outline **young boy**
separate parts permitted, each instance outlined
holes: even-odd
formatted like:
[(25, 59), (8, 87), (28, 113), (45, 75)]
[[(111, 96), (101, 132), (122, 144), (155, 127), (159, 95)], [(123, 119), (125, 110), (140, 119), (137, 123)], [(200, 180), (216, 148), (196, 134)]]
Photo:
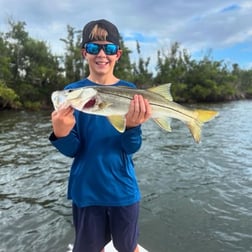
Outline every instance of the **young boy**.
[[(112, 238), (115, 248), (120, 252), (131, 252), (138, 251), (137, 241), (138, 237), (138, 219), (140, 194), (135, 174), (132, 156), (140, 147), (142, 142), (140, 125), (150, 118), (151, 110), (149, 102), (137, 94), (131, 102), (126, 118), (126, 131), (122, 134), (114, 128), (105, 117), (87, 114), (74, 110), (70, 107), (52, 112), (52, 120), (53, 132), (49, 138), (52, 144), (64, 155), (74, 158), (70, 173), (68, 188), (68, 197), (73, 203), (73, 217), (75, 229), (75, 235), (74, 252), (102, 252), (104, 247)], [(90, 73), (87, 78), (67, 85), (65, 89), (101, 85), (126, 86), (135, 88), (134, 84), (118, 79), (114, 74), (114, 68), (122, 53), (119, 44), (119, 32), (115, 25), (103, 19), (89, 22), (84, 26), (82, 37), (82, 55), (88, 63)]]

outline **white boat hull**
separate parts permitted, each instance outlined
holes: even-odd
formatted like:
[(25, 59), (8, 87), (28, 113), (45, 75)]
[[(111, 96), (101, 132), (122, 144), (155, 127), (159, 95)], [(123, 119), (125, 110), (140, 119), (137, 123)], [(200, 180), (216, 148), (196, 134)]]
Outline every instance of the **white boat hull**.
[[(114, 247), (112, 241), (108, 243), (105, 248), (105, 252), (117, 252), (117, 251)], [(149, 252), (147, 250), (142, 247), (143, 246), (138, 245), (139, 249), (139, 252)]]
[[(113, 243), (111, 240), (105, 247), (105, 252), (119, 252), (114, 248)], [(142, 247), (143, 246), (138, 245), (139, 249), (139, 252), (148, 252), (147, 250)], [(73, 246), (74, 245), (70, 244), (69, 243), (67, 252), (72, 252)]]

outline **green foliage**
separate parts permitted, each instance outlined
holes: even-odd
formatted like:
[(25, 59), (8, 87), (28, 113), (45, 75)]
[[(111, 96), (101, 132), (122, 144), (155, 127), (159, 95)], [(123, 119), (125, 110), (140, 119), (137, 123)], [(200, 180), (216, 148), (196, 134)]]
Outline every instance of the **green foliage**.
[(175, 100), (186, 102), (212, 102), (229, 100), (237, 98), (239, 91), (236, 84), (240, 77), (231, 73), (222, 61), (214, 61), (210, 59), (210, 56), (206, 56), (201, 60), (197, 62), (190, 57), (186, 50), (180, 50), (178, 43), (174, 43), (167, 53), (158, 52), (157, 75), (155, 79), (156, 83), (162, 83), (169, 82), (173, 83), (172, 89)]
[(132, 53), (127, 47), (125, 47), (124, 43), (121, 37), (120, 39), (120, 48), (123, 52), (122, 56), (121, 57), (115, 67), (115, 71), (114, 72), (117, 77), (121, 79), (126, 79), (130, 81), (131, 81), (131, 67), (130, 58), (129, 54)]
[(28, 100), (23, 103), (25, 104), (23, 104), (25, 109), (37, 111), (41, 109), (41, 103), (38, 101), (30, 101)]
[(19, 96), (17, 95), (13, 89), (7, 87), (5, 83), (4, 82), (0, 80), (0, 109), (13, 108), (18, 109), (16, 108), (20, 108), (21, 104), (19, 100)]
[(82, 78), (84, 74), (83, 71), (83, 58), (81, 54), (81, 31), (77, 30), (76, 30), (72, 27), (68, 25), (67, 28), (67, 34), (68, 32), (67, 38), (63, 39), (64, 38), (59, 39), (66, 44), (65, 45), (66, 51), (64, 60), (65, 68), (65, 72), (66, 80), (67, 82), (71, 82), (76, 81)]
[(241, 70), (237, 64), (234, 64), (232, 73), (233, 75), (236, 80), (236, 89), (237, 89), (239, 93), (238, 93), (241, 97), (250, 98), (251, 100), (252, 96), (252, 69), (244, 71), (245, 70)]
[(148, 69), (150, 62), (150, 58), (147, 58), (147, 60), (145, 62), (141, 55), (141, 52), (139, 43), (137, 42), (136, 48), (137, 46), (138, 59), (138, 63), (133, 63), (132, 66), (132, 81), (136, 84), (138, 88), (147, 88), (152, 86), (153, 82), (153, 75)]
[[(77, 30), (70, 26), (67, 26), (67, 37), (59, 39), (65, 44), (65, 51), (64, 55), (53, 55), (49, 47), (45, 41), (39, 41), (30, 37), (28, 33), (25, 29), (25, 22), (16, 22), (9, 19), (10, 30), (5, 33), (0, 33), (0, 48), (1, 52), (0, 61), (0, 109), (11, 108), (19, 108), (22, 106), (29, 109), (37, 109), (51, 107), (51, 93), (57, 89), (62, 89), (68, 83), (81, 79), (89, 75), (88, 65), (83, 59), (81, 52), (81, 31)], [(144, 59), (141, 54), (141, 49), (140, 44), (136, 41), (136, 48), (137, 58), (136, 62), (131, 63), (130, 56), (133, 52), (126, 47), (122, 38), (120, 38), (120, 47), (123, 51), (121, 58), (115, 67), (115, 75), (119, 78), (134, 82), (140, 88), (146, 88), (156, 85), (166, 83), (172, 83), (172, 94), (175, 101), (188, 102), (212, 102), (246, 98), (252, 98), (252, 70), (244, 70), (240, 69), (238, 64), (233, 64), (232, 68), (228, 67), (223, 61), (215, 61), (210, 58), (211, 55), (204, 56), (202, 60), (197, 61), (193, 59), (186, 49), (181, 49), (180, 44), (176, 42), (171, 44), (169, 48), (163, 48), (157, 52), (157, 60), (155, 76), (150, 70), (150, 58)]]
[[(10, 19), (9, 24), (12, 29), (1, 37), (6, 42), (1, 44), (7, 49), (8, 55), (6, 55), (5, 60), (6, 64), (2, 67), (0, 72), (3, 71), (4, 79), (7, 85), (14, 90), (20, 98), (21, 103), (25, 105), (28, 101), (33, 102), (37, 101), (41, 104), (47, 104), (52, 91), (58, 86), (62, 87), (64, 85), (60, 85), (63, 81), (61, 74), (62, 70), (59, 66), (59, 57), (54, 56), (45, 42), (36, 40), (30, 37), (28, 33), (25, 30), (25, 22), (18, 22), (16, 23)], [(9, 72), (6, 71), (6, 65), (9, 65)]]

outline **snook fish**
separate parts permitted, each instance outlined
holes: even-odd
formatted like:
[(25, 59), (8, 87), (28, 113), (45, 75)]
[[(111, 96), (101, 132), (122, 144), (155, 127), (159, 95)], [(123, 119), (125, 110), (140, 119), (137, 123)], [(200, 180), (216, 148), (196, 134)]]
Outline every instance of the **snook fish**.
[(75, 109), (86, 113), (106, 116), (114, 127), (120, 132), (124, 132), (126, 127), (125, 115), (128, 111), (130, 102), (136, 94), (142, 95), (146, 100), (147, 98), (152, 109), (152, 119), (163, 129), (167, 131), (171, 131), (170, 121), (172, 117), (185, 123), (189, 129), (196, 143), (199, 143), (201, 136), (201, 126), (206, 122), (214, 118), (218, 113), (218, 112), (210, 110), (191, 109), (174, 102), (170, 93), (170, 88), (171, 84), (169, 83), (150, 88), (145, 90), (143, 89), (137, 89), (120, 86), (90, 86), (74, 89), (69, 89), (53, 92), (51, 97), (55, 110), (59, 110), (61, 108), (71, 106)]

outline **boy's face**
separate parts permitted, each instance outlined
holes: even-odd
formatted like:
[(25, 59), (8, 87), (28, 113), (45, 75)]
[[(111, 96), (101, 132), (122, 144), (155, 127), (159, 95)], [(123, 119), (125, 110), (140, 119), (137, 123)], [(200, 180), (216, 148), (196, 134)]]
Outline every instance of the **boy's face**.
[[(82, 54), (83, 56), (87, 61), (89, 65), (90, 74), (95, 75), (99, 75), (100, 78), (102, 74), (103, 75), (108, 77), (113, 74), (114, 68), (117, 61), (118, 61), (122, 54), (122, 50), (119, 49), (115, 54), (111, 55), (106, 54), (104, 50), (99, 48), (98, 52), (99, 53), (95, 54), (88, 53), (88, 50), (84, 48), (83, 50), (82, 48)], [(111, 44), (110, 42), (102, 41), (95, 41), (94, 44), (103, 45)]]

